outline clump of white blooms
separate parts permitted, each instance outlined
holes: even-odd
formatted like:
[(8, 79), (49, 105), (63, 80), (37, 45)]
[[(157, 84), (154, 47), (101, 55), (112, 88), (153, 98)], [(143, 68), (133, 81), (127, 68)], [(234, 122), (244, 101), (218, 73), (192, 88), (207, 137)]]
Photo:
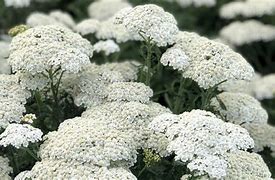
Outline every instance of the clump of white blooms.
[(268, 180), (272, 180), (270, 171), (260, 155), (259, 155), (255, 153), (251, 153), (242, 151), (238, 151), (235, 153), (228, 153), (227, 158), (226, 157), (228, 164), (228, 168), (226, 177), (224, 178), (225, 180), (240, 179), (249, 179)]
[(75, 23), (72, 17), (72, 16), (65, 12), (58, 10), (54, 10), (49, 13), (49, 15), (41, 12), (34, 12), (30, 14), (27, 18), (26, 23), (28, 26), (33, 27), (44, 25), (57, 25), (64, 26), (69, 28), (73, 28), (75, 25)]
[(9, 159), (5, 157), (1, 156), (0, 157), (0, 175), (1, 179), (6, 180), (11, 180), (11, 177), (8, 175), (13, 172), (12, 166), (11, 168), (9, 165)]
[(8, 7), (20, 8), (27, 7), (31, 4), (31, 0), (4, 0), (5, 6)]
[(19, 173), (14, 179), (15, 180), (26, 180), (31, 179), (31, 171), (23, 171)]
[(253, 139), (251, 138), (246, 130), (236, 125), (230, 123), (226, 123), (219, 119), (213, 114), (209, 112), (201, 110), (194, 110), (190, 112), (185, 112), (179, 115), (169, 115), (165, 114), (157, 117), (148, 125), (150, 129), (156, 132), (163, 133), (169, 140), (167, 150), (176, 154), (175, 160), (179, 160), (187, 164), (187, 167), (197, 175), (201, 175), (208, 174), (212, 178), (221, 178), (226, 176), (227, 164), (225, 157), (226, 153), (230, 152), (234, 152), (240, 149), (244, 150), (252, 148), (254, 145)]
[(12, 67), (15, 72), (24, 72), (32, 74), (46, 73), (44, 72), (51, 69), (55, 70), (61, 68), (61, 70), (70, 73), (77, 73), (82, 70), (84, 66), (90, 64), (90, 58), (93, 54), (93, 48), (89, 41), (83, 38), (78, 34), (74, 33), (68, 29), (59, 26), (53, 25), (48, 25), (44, 26), (39, 26), (29, 29), (13, 38), (13, 39), (10, 45), (10, 55), (8, 60)]
[(268, 115), (266, 111), (261, 105), (261, 103), (251, 96), (246, 94), (240, 93), (223, 92), (215, 97), (211, 100), (211, 106), (213, 106), (214, 110), (218, 112), (225, 120), (235, 124), (252, 123), (267, 123), (268, 117)]
[(131, 7), (132, 7), (130, 3), (129, 3), (125, 0), (96, 0), (96, 1), (90, 4), (88, 8), (88, 13), (91, 18), (96, 19), (101, 21), (106, 20), (113, 16), (113, 15), (119, 11), (124, 8)]
[(189, 6), (200, 7), (204, 6), (207, 7), (212, 7), (216, 5), (216, 0), (165, 0), (167, 1), (174, 2), (174, 1), (178, 3), (181, 7), (185, 7), (184, 8)]
[(111, 84), (117, 82), (124, 82), (136, 80), (137, 77), (138, 67), (128, 62), (124, 62), (122, 63), (108, 63), (103, 65), (97, 66), (99, 65), (92, 64), (86, 67), (83, 72), (80, 73), (79, 77), (74, 81), (78, 82), (74, 85), (74, 91), (73, 95), (76, 105), (81, 106), (79, 105), (84, 105), (85, 107), (89, 107), (96, 106), (103, 103), (106, 99), (107, 95), (107, 87)]
[(174, 68), (172, 69), (181, 70), (185, 70), (189, 65), (189, 57), (179, 48), (172, 47), (172, 48), (167, 49), (167, 50), (162, 56), (160, 60), (161, 63), (165, 66), (170, 66)]
[(142, 5), (132, 8), (125, 8), (118, 12), (115, 16), (115, 23), (124, 25), (129, 32), (134, 33), (138, 33), (142, 36), (147, 39), (149, 38), (153, 40), (153, 42), (157, 44), (157, 46), (166, 46), (174, 43), (176, 39), (176, 35), (177, 35), (179, 31), (177, 26), (177, 22), (173, 16), (173, 15), (169, 13), (164, 11), (161, 7), (151, 4), (146, 5)]
[(221, 29), (220, 34), (220, 36), (231, 44), (233, 45), (240, 46), (245, 44), (249, 44), (254, 42), (261, 41), (266, 42), (271, 41), (275, 39), (275, 26), (270, 25), (266, 25), (256, 20), (248, 20), (243, 22), (237, 21), (236, 21), (226, 26)]
[(220, 10), (220, 16), (223, 18), (227, 19), (231, 19), (235, 18), (239, 16), (248, 17), (260, 17), (264, 15), (271, 15), (274, 13), (275, 9), (275, 1), (273, 0), (246, 0), (244, 1), (236, 1), (230, 2), (222, 6)]
[(11, 73), (11, 69), (7, 61), (7, 59), (9, 55), (9, 43), (4, 41), (0, 41), (0, 74), (9, 74)]
[(49, 16), (53, 18), (57, 21), (63, 24), (67, 27), (72, 28), (74, 28), (76, 24), (75, 23), (71, 15), (66, 12), (64, 12), (60, 10), (53, 10), (55, 11), (51, 11), (49, 14)]
[(251, 80), (254, 75), (254, 71), (253, 68), (240, 54), (236, 53), (227, 46), (223, 44), (216, 42), (200, 36), (194, 33), (182, 32), (178, 35), (177, 44), (174, 46), (183, 50), (190, 60), (189, 62), (190, 64), (182, 74), (186, 78), (190, 78), (197, 82), (200, 87), (207, 89), (227, 80)]
[(263, 77), (256, 80), (252, 82), (253, 96), (255, 97), (259, 100), (268, 99), (272, 99), (274, 97), (275, 89), (275, 74), (268, 74), (270, 75), (263, 76)]
[(109, 19), (101, 22), (100, 23), (99, 27), (96, 33), (96, 37), (99, 39), (105, 39), (103, 40), (110, 39), (115, 39), (116, 42), (121, 43), (126, 42), (132, 40), (140, 40), (140, 36), (136, 33), (131, 32), (127, 31), (125, 27), (123, 25), (119, 24), (114, 24), (114, 19), (112, 18)]
[(42, 140), (42, 136), (43, 134), (41, 130), (37, 128), (35, 128), (27, 124), (9, 124), (7, 128), (5, 130), (0, 136), (0, 146), (2, 146), (6, 147), (10, 145), (16, 147), (14, 148), (27, 147), (30, 143), (34, 143)]
[(37, 162), (27, 177), (31, 177), (31, 179), (74, 179), (78, 180), (83, 179), (115, 180), (123, 179), (124, 180), (137, 180), (137, 179), (127, 168), (119, 167), (110, 168), (102, 167), (95, 166), (88, 163), (82, 163), (74, 162), (63, 160), (54, 160), (46, 159), (48, 160), (44, 160), (41, 162)]
[(94, 45), (94, 51), (98, 53), (101, 52), (102, 52), (107, 56), (108, 56), (113, 53), (119, 52), (120, 50), (120, 48), (118, 44), (117, 44), (112, 40), (107, 40), (105, 41), (100, 41), (95, 44)]
[(143, 103), (148, 103), (150, 99), (153, 95), (153, 91), (147, 86), (146, 87), (143, 83), (129, 82), (115, 82), (107, 87), (107, 101), (135, 101)]
[(32, 124), (35, 119), (36, 121), (36, 115), (34, 114), (28, 114), (24, 115), (21, 119), (21, 123), (25, 123)]
[(25, 109), (24, 105), (26, 104), (26, 100), (30, 95), (27, 91), (23, 90), (18, 83), (19, 81), (17, 76), (15, 75), (7, 75), (1, 74), (0, 77), (0, 88), (1, 86), (0, 93), (0, 128), (4, 128), (8, 126), (9, 123), (14, 122), (20, 122), (20, 119), (25, 111)]
[(251, 124), (244, 124), (243, 127), (247, 129), (251, 136), (254, 140), (255, 144), (255, 148), (253, 149), (255, 152), (259, 152), (264, 150), (264, 147), (268, 147), (272, 150), (271, 151), (275, 152), (275, 127), (270, 125), (266, 123), (255, 123)]
[(85, 20), (84, 20), (77, 24), (74, 29), (75, 29), (75, 31), (79, 33), (84, 36), (84, 35), (93, 34), (97, 32), (99, 28), (100, 22), (98, 20), (94, 19), (87, 19)]

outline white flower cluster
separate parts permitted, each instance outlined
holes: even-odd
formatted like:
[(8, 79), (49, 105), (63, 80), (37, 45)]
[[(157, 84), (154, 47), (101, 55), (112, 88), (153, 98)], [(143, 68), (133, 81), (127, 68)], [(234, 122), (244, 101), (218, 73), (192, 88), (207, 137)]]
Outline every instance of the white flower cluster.
[(231, 44), (236, 46), (240, 46), (245, 44), (249, 44), (254, 42), (261, 41), (266, 42), (271, 41), (275, 39), (275, 26), (270, 25), (266, 25), (256, 20), (248, 20), (243, 22), (237, 21), (236, 21), (226, 26), (221, 29), (220, 34), (221, 38), (222, 38), (227, 41)]
[[(37, 178), (42, 177), (48, 179), (56, 178), (93, 179), (137, 179), (134, 175), (129, 172), (128, 167), (132, 166), (136, 162), (137, 154), (137, 150), (145, 146), (145, 142), (151, 133), (147, 127), (153, 117), (161, 113), (166, 113), (171, 111), (157, 104), (148, 101), (149, 97), (144, 96), (152, 96), (152, 90), (139, 83), (132, 83), (127, 83), (114, 85), (111, 93), (110, 91), (111, 102), (107, 102), (98, 106), (93, 107), (84, 112), (81, 117), (70, 119), (65, 121), (59, 126), (58, 131), (51, 132), (45, 136), (45, 140), (41, 147), (40, 151), (42, 162), (37, 162), (29, 174), (33, 178)], [(130, 94), (126, 93), (122, 94), (114, 92), (126, 89)], [(127, 90), (136, 87), (132, 92)], [(146, 104), (140, 103), (146, 101)], [(113, 89), (118, 87), (118, 90)]]
[(71, 28), (75, 27), (75, 23), (72, 17), (72, 16), (65, 12), (59, 10), (55, 10), (50, 12), (49, 15), (41, 12), (34, 12), (30, 14), (27, 18), (26, 23), (28, 26), (33, 27), (44, 25), (57, 25), (64, 26), (70, 28)]
[(15, 75), (7, 75), (1, 74), (0, 77), (0, 88), (1, 86), (0, 93), (0, 128), (5, 128), (12, 122), (20, 122), (20, 119), (25, 111), (25, 107), (24, 106), (26, 103), (26, 99), (29, 98), (30, 94), (26, 91), (21, 88), (23, 87), (20, 87), (18, 77)]
[(9, 43), (4, 41), (0, 41), (0, 74), (9, 74), (11, 73), (11, 69), (7, 61), (7, 59), (9, 55)]
[(27, 7), (31, 4), (31, 0), (4, 0), (5, 6), (8, 7), (20, 8)]
[(174, 2), (174, 1), (177, 2), (180, 6), (185, 8), (190, 6), (199, 7), (212, 7), (216, 5), (216, 0), (167, 0), (165, 1)]
[(274, 13), (275, 9), (275, 1), (273, 0), (245, 0), (243, 1), (236, 1), (230, 2), (222, 6), (220, 10), (220, 16), (223, 18), (227, 19), (231, 19), (235, 18), (239, 16), (248, 17), (260, 17), (264, 15), (271, 15)]
[(253, 139), (254, 139), (255, 145), (254, 151), (257, 152), (263, 151), (264, 149), (264, 147), (269, 147), (274, 154), (275, 150), (275, 127), (270, 125), (266, 123), (254, 123), (250, 124), (244, 124), (243, 127), (247, 129)]
[(213, 114), (209, 112), (200, 110), (192, 110), (194, 111), (184, 113), (179, 115), (165, 114), (156, 117), (149, 125), (150, 129), (156, 132), (163, 133), (169, 140), (167, 150), (176, 154), (175, 160), (179, 160), (187, 164), (188, 168), (197, 175), (201, 175), (208, 174), (212, 178), (221, 178), (226, 176), (227, 168), (226, 153), (230, 152), (234, 152), (240, 149), (244, 150), (252, 148), (254, 145), (253, 139), (251, 138), (246, 130), (236, 125), (230, 123), (226, 123), (219, 119)]
[(83, 38), (78, 34), (74, 33), (68, 29), (59, 26), (53, 25), (48, 25), (44, 26), (39, 26), (29, 29), (24, 32), (19, 34), (15, 37), (13, 39), (10, 45), (10, 55), (8, 60), (12, 67), (15, 72), (21, 72), (34, 75), (41, 73), (45, 73), (46, 71), (51, 69), (54, 71), (59, 68), (63, 71), (70, 73), (77, 73), (83, 69), (86, 65), (90, 64), (90, 58), (93, 54), (93, 48), (89, 41)]
[(140, 36), (136, 33), (127, 31), (127, 29), (121, 24), (114, 24), (114, 20), (113, 17), (111, 18), (101, 22), (96, 33), (96, 37), (99, 39), (114, 39), (117, 41), (115, 42), (121, 43), (126, 42), (132, 40), (140, 40)]
[(264, 76), (252, 82), (252, 84), (253, 96), (259, 100), (268, 99), (272, 99), (274, 97), (275, 91), (275, 74), (270, 74), (265, 76)]
[[(83, 105), (89, 107), (95, 106), (101, 104), (106, 101), (107, 93), (106, 91), (108, 86), (109, 85), (116, 82), (123, 82), (132, 81), (136, 79), (137, 75), (138, 67), (133, 64), (129, 63), (123, 63), (113, 64), (111, 63), (100, 66), (93, 64), (89, 66), (82, 72), (81, 72), (75, 85), (73, 94), (75, 102), (78, 106)], [(119, 65), (123, 65), (125, 69), (119, 69)]]
[(48, 160), (48, 159), (41, 162), (37, 162), (31, 171), (27, 171), (27, 172), (21, 175), (21, 177), (16, 177), (15, 180), (36, 179), (51, 179), (56, 180), (60, 179), (81, 180), (96, 180), (94, 179), (103, 180), (121, 180), (119, 179), (128, 180), (138, 180), (127, 168), (116, 167), (112, 168), (100, 167), (88, 164), (88, 163), (69, 162), (64, 160)]
[(160, 60), (161, 63), (165, 66), (170, 66), (177, 70), (182, 70), (182, 71), (186, 69), (189, 65), (189, 57), (179, 48), (172, 47), (168, 49), (167, 50), (162, 56)]
[(100, 24), (100, 22), (98, 20), (94, 19), (86, 19), (82, 21), (76, 25), (74, 29), (75, 29), (75, 31), (79, 33), (84, 36), (84, 35), (93, 34), (97, 32), (99, 28)]
[(166, 46), (175, 43), (176, 37), (179, 31), (177, 25), (175, 18), (170, 13), (166, 12), (160, 7), (156, 5), (150, 4), (146, 4), (148, 5), (143, 5), (137, 6), (133, 8), (125, 8), (118, 12), (115, 16), (115, 23), (124, 25), (129, 32), (136, 34), (138, 33), (146, 38), (150, 38), (159, 46)]
[(9, 124), (8, 126), (2, 134), (0, 134), (0, 146), (2, 146), (6, 147), (10, 145), (16, 147), (14, 148), (28, 147), (29, 143), (34, 143), (42, 140), (42, 136), (43, 134), (41, 130), (37, 128), (35, 128), (27, 124)]
[(272, 180), (270, 171), (260, 155), (259, 155), (255, 153), (251, 153), (242, 151), (238, 151), (235, 153), (228, 153), (227, 158), (226, 157), (228, 164), (227, 176), (223, 179), (227, 180), (240, 179), (249, 179), (268, 180)]
[(106, 20), (113, 16), (113, 15), (119, 11), (124, 8), (131, 7), (132, 7), (130, 3), (127, 2), (127, 0), (96, 0), (96, 1), (90, 4), (88, 8), (88, 13), (91, 18), (96, 19), (101, 21)]
[(8, 175), (13, 172), (13, 171), (12, 167), (9, 166), (9, 159), (5, 157), (0, 156), (0, 175), (1, 179), (6, 180), (11, 180), (11, 177)]
[(267, 123), (268, 117), (268, 115), (265, 109), (261, 106), (260, 102), (253, 98), (253, 97), (246, 94), (240, 93), (223, 92), (215, 97), (211, 100), (211, 106), (213, 106), (214, 110), (218, 112), (221, 116), (225, 118), (225, 120), (235, 124), (239, 124), (240, 125), (246, 123)]
[(105, 41), (99, 41), (95, 44), (94, 45), (94, 51), (98, 53), (101, 52), (102, 52), (107, 56), (108, 56), (113, 53), (119, 52), (120, 50), (120, 48), (118, 44), (117, 44), (112, 40), (107, 40)]
[(200, 36), (194, 33), (182, 32), (178, 35), (178, 38), (175, 47), (182, 49), (189, 58), (189, 62), (190, 64), (183, 73), (184, 78), (190, 78), (197, 82), (200, 87), (207, 89), (216, 85), (226, 80), (250, 80), (254, 75), (254, 71), (251, 65), (240, 55), (232, 50), (227, 46), (223, 44), (216, 42)]

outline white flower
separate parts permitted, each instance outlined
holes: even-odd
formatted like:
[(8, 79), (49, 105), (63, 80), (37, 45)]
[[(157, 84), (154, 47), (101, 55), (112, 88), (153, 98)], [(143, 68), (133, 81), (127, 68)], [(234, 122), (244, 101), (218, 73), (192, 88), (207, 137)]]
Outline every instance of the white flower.
[(173, 69), (181, 70), (185, 70), (189, 65), (189, 59), (183, 51), (179, 48), (171, 47), (173, 48), (169, 48), (162, 56), (160, 60), (161, 63), (165, 66), (169, 66), (173, 67)]
[(135, 101), (143, 103), (148, 103), (150, 99), (153, 95), (153, 91), (149, 88), (151, 87), (146, 86), (142, 83), (132, 82), (115, 82), (107, 87), (107, 101)]
[(70, 28), (74, 28), (75, 24), (75, 23), (71, 15), (65, 12), (58, 10), (53, 10), (55, 11), (51, 11), (49, 14), (49, 16), (54, 18), (55, 19), (59, 22)]
[(228, 19), (232, 19), (238, 16), (241, 16), (249, 18), (250, 17), (260, 17), (264, 15), (271, 15), (274, 13), (275, 7), (275, 1), (273, 0), (260, 0), (262, 1), (256, 0), (246, 0), (244, 1), (238, 1), (230, 2), (222, 6), (220, 10), (220, 16), (223, 18)]
[(26, 180), (31, 179), (31, 174), (32, 176), (31, 171), (23, 171), (19, 173), (14, 179), (15, 180)]
[(243, 22), (237, 21), (236, 21), (226, 26), (221, 29), (220, 34), (220, 36), (231, 44), (233, 45), (240, 46), (245, 44), (249, 44), (257, 41), (261, 41), (266, 42), (271, 41), (275, 39), (275, 26), (267, 25), (264, 24), (259, 21), (255, 20), (248, 20)]
[(253, 139), (251, 138), (246, 130), (236, 125), (230, 123), (226, 123), (219, 119), (213, 114), (209, 112), (200, 110), (192, 110), (194, 111), (184, 113), (177, 116), (175, 115), (162, 115), (157, 117), (149, 124), (149, 128), (155, 132), (163, 133), (168, 139), (169, 143), (167, 148), (168, 152), (174, 152), (176, 155), (175, 160), (179, 160), (185, 163), (188, 163), (187, 166), (190, 170), (195, 172), (199, 175), (203, 175), (206, 173), (212, 178), (223, 178), (226, 174), (227, 163), (224, 157), (227, 152), (234, 152), (240, 149), (246, 150), (253, 147), (254, 145)]
[(59, 26), (53, 25), (48, 25), (46, 26), (39, 26), (29, 29), (13, 38), (10, 47), (10, 56), (8, 60), (12, 67), (15, 72), (19, 71), (23, 72), (27, 72), (33, 74), (42, 73), (54, 67), (55, 69), (61, 68), (62, 71), (66, 71), (70, 73), (78, 73), (82, 68), (90, 63), (89, 59), (93, 54), (93, 48), (89, 41), (83, 38), (78, 34), (72, 32), (68, 29)]
[(28, 147), (29, 143), (34, 143), (42, 140), (42, 136), (43, 134), (41, 130), (33, 127), (27, 124), (9, 124), (7, 128), (5, 130), (0, 136), (0, 145), (6, 147), (10, 145), (15, 147), (16, 148), (24, 147)]
[(31, 4), (31, 0), (4, 0), (5, 6), (8, 7), (20, 8), (27, 7)]
[(0, 128), (6, 128), (10, 122), (20, 122), (20, 119), (25, 111), (25, 107), (24, 106), (26, 103), (26, 99), (30, 97), (30, 93), (24, 90), (20, 87), (18, 77), (15, 75), (6, 75), (2, 74), (1, 76), (0, 74), (0, 88), (1, 86), (0, 93)]
[(0, 41), (0, 74), (10, 74), (11, 72), (11, 68), (8, 63), (7, 60), (7, 59), (9, 55), (9, 43), (4, 41)]
[(160, 7), (152, 4), (144, 5), (137, 6), (133, 8), (125, 8), (118, 12), (115, 16), (115, 23), (124, 25), (128, 31), (135, 34), (140, 33), (146, 38), (150, 38), (159, 46), (166, 46), (174, 43), (176, 39), (175, 38), (179, 31), (177, 25), (175, 18), (170, 13), (166, 12)]
[(8, 175), (13, 172), (12, 166), (11, 168), (9, 165), (9, 159), (5, 157), (1, 156), (0, 157), (0, 174), (2, 179), (5, 180), (11, 180), (11, 177)]
[(194, 33), (181, 32), (178, 37), (175, 47), (180, 48), (188, 56), (190, 60), (189, 62), (190, 64), (183, 73), (184, 78), (190, 78), (197, 82), (200, 87), (207, 89), (216, 85), (226, 80), (228, 81), (233, 80), (251, 80), (254, 75), (254, 71), (251, 65), (240, 55), (236, 53), (227, 46), (223, 44), (216, 42), (200, 36)]
[(275, 74), (270, 74), (265, 76), (264, 76), (252, 82), (252, 88), (253, 92), (252, 92), (254, 97), (259, 100), (268, 99), (272, 99), (274, 97), (275, 89)]
[(254, 150), (255, 152), (259, 152), (264, 150), (264, 147), (269, 147), (273, 153), (274, 151), (275, 153), (275, 127), (270, 125), (266, 123), (252, 123), (250, 124), (246, 124), (242, 125), (250, 134), (250, 135), (253, 139), (255, 143), (255, 147)]
[(236, 93), (224, 92), (214, 97), (211, 101), (211, 106), (213, 106), (214, 110), (220, 113), (225, 119), (225, 120), (235, 124), (252, 123), (267, 123), (268, 117), (268, 115), (266, 111), (261, 105), (261, 103), (251, 96), (241, 93)]
[(115, 42), (121, 43), (126, 42), (132, 40), (140, 40), (140, 36), (136, 33), (130, 32), (128, 32), (124, 26), (120, 24), (114, 24), (114, 20), (115, 19), (111, 18), (101, 22), (100, 23), (99, 27), (96, 33), (96, 37), (99, 39), (114, 39), (117, 41)]
[(111, 17), (117, 12), (122, 9), (127, 7), (131, 7), (131, 3), (130, 5), (126, 0), (97, 0), (89, 5), (88, 9), (88, 13), (90, 17), (101, 21), (104, 20), (106, 20)]
[(58, 22), (55, 18), (51, 17), (48, 15), (44, 13), (40, 12), (34, 12), (32, 13), (28, 16), (26, 20), (26, 24), (31, 27), (34, 27), (44, 25), (56, 25), (65, 26), (60, 22)]
[(268, 180), (272, 180), (270, 171), (269, 170), (267, 166), (261, 156), (255, 153), (251, 153), (242, 151), (238, 151), (235, 153), (228, 153), (226, 159), (228, 163), (228, 168), (226, 177), (224, 178), (225, 180), (242, 179), (249, 179)]
[(129, 169), (121, 167), (117, 167), (109, 168), (96, 166), (88, 163), (79, 163), (74, 161), (58, 160), (46, 159), (39, 162), (37, 162), (33, 168), (30, 173), (30, 177), (33, 179), (61, 179), (80, 180), (84, 179), (95, 180), (95, 179), (102, 180), (117, 180), (121, 179), (126, 180), (137, 180), (135, 176), (131, 173)]
[[(208, 7), (212, 7), (216, 5), (216, 0), (175, 0), (179, 5), (183, 7), (187, 7), (192, 5), (196, 7), (200, 7), (204, 6)], [(172, 0), (168, 0), (170, 1)]]
[(84, 20), (77, 24), (75, 28), (74, 28), (76, 32), (80, 33), (81, 35), (85, 35), (92, 34), (98, 31), (100, 23), (98, 20), (94, 19), (88, 19)]
[(104, 52), (105, 55), (108, 56), (113, 53), (118, 52), (120, 51), (120, 47), (112, 40), (108, 40), (104, 41), (100, 41), (95, 44), (94, 43), (94, 48), (95, 52), (99, 53), (100, 52)]

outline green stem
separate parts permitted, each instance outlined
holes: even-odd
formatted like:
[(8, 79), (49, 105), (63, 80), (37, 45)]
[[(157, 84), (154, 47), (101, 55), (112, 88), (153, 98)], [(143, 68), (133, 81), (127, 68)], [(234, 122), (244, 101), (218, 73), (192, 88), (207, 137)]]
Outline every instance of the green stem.
[(140, 177), (147, 168), (145, 165), (142, 170), (139, 172), (138, 177)]
[(13, 148), (14, 147), (10, 147), (10, 152), (12, 157), (12, 161), (14, 169), (14, 174), (15, 174), (19, 173), (19, 169), (17, 161), (15, 154), (15, 152)]
[(180, 81), (180, 85), (177, 95), (178, 95), (175, 101), (173, 112), (177, 114), (179, 114), (181, 112), (181, 108), (179, 107), (181, 107), (182, 99), (182, 95), (184, 91), (184, 87), (185, 81), (183, 77), (182, 77)]
[(36, 157), (38, 156), (34, 154), (36, 153), (33, 153), (29, 148), (25, 148), (23, 149), (37, 161), (38, 161), (42, 160), (38, 157)]
[(151, 66), (152, 50), (152, 46), (149, 41), (146, 41), (147, 55), (145, 61), (146, 66), (147, 70), (146, 76), (145, 85), (150, 86), (151, 76)]

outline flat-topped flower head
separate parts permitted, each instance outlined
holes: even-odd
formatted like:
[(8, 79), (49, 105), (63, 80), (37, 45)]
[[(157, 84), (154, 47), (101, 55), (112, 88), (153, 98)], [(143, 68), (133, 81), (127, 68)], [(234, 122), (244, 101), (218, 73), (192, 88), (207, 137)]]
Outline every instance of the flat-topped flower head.
[(0, 74), (9, 74), (11, 73), (11, 69), (7, 61), (7, 59), (9, 55), (9, 43), (4, 41), (0, 41)]
[(252, 123), (267, 123), (268, 117), (266, 110), (262, 107), (260, 102), (251, 96), (246, 94), (240, 93), (236, 93), (224, 92), (214, 97), (211, 101), (211, 106), (213, 106), (214, 110), (220, 113), (221, 116), (225, 118), (225, 120), (235, 124)]
[(15, 75), (7, 75), (1, 74), (0, 77), (0, 88), (1, 86), (0, 93), (0, 128), (6, 128), (10, 123), (14, 122), (19, 123), (22, 116), (25, 111), (25, 109), (24, 105), (26, 104), (27, 100), (30, 96), (30, 93), (22, 89), (22, 88), (19, 84), (19, 80), (17, 76)]
[(199, 7), (212, 7), (216, 5), (216, 0), (174, 0), (182, 7), (186, 7), (190, 6)]
[(252, 82), (252, 93), (255, 98), (259, 100), (268, 99), (270, 99), (274, 98), (275, 88), (275, 74), (271, 74), (264, 76), (260, 78), (259, 78)]
[(272, 180), (270, 171), (262, 158), (259, 154), (246, 152), (242, 151), (238, 151), (235, 153), (228, 153), (226, 159), (228, 163), (228, 168), (226, 177), (224, 178), (225, 180), (240, 179), (251, 179)]
[(243, 1), (236, 1), (230, 2), (222, 6), (220, 10), (220, 16), (223, 18), (227, 19), (231, 19), (241, 16), (248, 18), (253, 17), (260, 17), (266, 15), (270, 15), (274, 14), (275, 6), (275, 1), (273, 0), (260, 0), (262, 1), (256, 0), (247, 0)]
[(51, 11), (49, 14), (50, 17), (52, 17), (59, 22), (65, 25), (66, 27), (73, 28), (75, 27), (75, 23), (72, 16), (66, 12), (59, 10), (53, 10), (55, 11)]
[(90, 17), (101, 21), (109, 19), (111, 17), (120, 10), (124, 8), (131, 7), (132, 7), (130, 3), (125, 0), (96, 0), (96, 1), (91, 3), (88, 8), (88, 13)]
[(101, 52), (102, 52), (107, 56), (108, 56), (113, 53), (119, 52), (120, 50), (120, 48), (118, 44), (117, 44), (112, 40), (107, 40), (105, 41), (100, 41), (95, 44), (94, 45), (94, 51), (98, 53)]
[(174, 43), (176, 39), (176, 36), (179, 32), (175, 18), (170, 13), (166, 12), (161, 7), (151, 4), (146, 5), (140, 5), (133, 8), (125, 8), (118, 12), (115, 16), (115, 23), (124, 25), (128, 31), (133, 33), (140, 34), (143, 38), (150, 39), (159, 46), (166, 46)]
[(121, 167), (114, 167), (110, 168), (104, 167), (100, 167), (92, 164), (86, 163), (79, 163), (74, 161), (58, 160), (46, 159), (39, 162), (37, 162), (29, 173), (27, 177), (29, 177), (33, 179), (53, 179), (57, 178), (64, 179), (78, 179), (76, 180), (84, 179), (88, 179), (92, 180), (96, 179), (103, 180), (117, 180), (121, 179), (126, 180), (137, 180), (137, 178), (131, 173), (129, 169)]
[(39, 26), (29, 29), (13, 38), (13, 39), (10, 45), (10, 55), (8, 60), (12, 67), (15, 72), (26, 72), (32, 74), (43, 73), (48, 70), (52, 69), (53, 70), (60, 69), (69, 73), (78, 73), (84, 67), (90, 63), (90, 58), (93, 54), (93, 48), (89, 41), (83, 38), (78, 34), (73, 32), (66, 28), (54, 25), (48, 25), (44, 26)]
[(107, 101), (135, 101), (143, 103), (148, 103), (150, 99), (153, 95), (153, 91), (147, 86), (142, 83), (132, 82), (116, 82), (110, 85), (109, 85), (106, 91), (107, 91)]
[(14, 148), (28, 147), (29, 144), (32, 143), (38, 142), (42, 140), (42, 136), (43, 134), (41, 130), (33, 127), (27, 124), (10, 124), (0, 136), (0, 146), (2, 146), (6, 147), (10, 145), (16, 147)]
[(79, 33), (84, 36), (84, 35), (93, 34), (97, 32), (99, 27), (100, 23), (98, 20), (94, 19), (86, 19), (82, 21), (76, 25), (74, 29), (75, 29), (75, 31)]
[(252, 148), (254, 145), (253, 139), (249, 135), (247, 131), (239, 126), (230, 123), (226, 123), (219, 119), (213, 114), (209, 112), (200, 110), (194, 110), (190, 112), (185, 112), (179, 115), (162, 115), (158, 116), (149, 124), (149, 128), (154, 131), (164, 134), (168, 138), (169, 142), (167, 148), (168, 152), (173, 152), (176, 154), (175, 159), (187, 163), (187, 167), (198, 175), (208, 174), (212, 178), (221, 178), (226, 176), (227, 164), (224, 158), (225, 154), (229, 152), (234, 152), (240, 149), (246, 150)]
[(4, 0), (5, 6), (7, 7), (22, 8), (30, 6), (31, 2), (31, 0)]
[(273, 153), (275, 152), (275, 127), (270, 125), (266, 123), (253, 123), (249, 124), (246, 124), (242, 125), (250, 134), (250, 135), (253, 139), (255, 143), (254, 151), (257, 152), (263, 151), (265, 147), (266, 147), (270, 148)]
[(250, 81), (254, 75), (254, 71), (253, 68), (240, 54), (236, 53), (226, 45), (216, 42), (200, 36), (194, 33), (182, 32), (178, 36), (178, 38), (175, 47), (179, 48), (189, 57), (189, 61), (190, 65), (182, 72), (183, 77), (192, 79), (197, 82), (200, 87), (207, 89), (216, 85), (224, 81), (237, 80), (243, 80)]
[(236, 21), (222, 28), (220, 32), (220, 36), (225, 40), (231, 44), (237, 46), (239, 46), (252, 43), (261, 41), (266, 42), (273, 41), (275, 38), (275, 26), (270, 25), (266, 25), (256, 20), (248, 20), (243, 22), (237, 21)]
[(162, 56), (160, 60), (161, 63), (165, 66), (170, 66), (174, 68), (172, 69), (181, 70), (185, 70), (189, 65), (189, 59), (187, 55), (179, 48), (171, 47), (173, 48), (169, 48)]
[(5, 157), (1, 156), (0, 157), (0, 174), (2, 179), (5, 180), (11, 180), (11, 177), (8, 175), (11, 174), (13, 172), (13, 168), (11, 167), (10, 167), (9, 163), (9, 159)]

